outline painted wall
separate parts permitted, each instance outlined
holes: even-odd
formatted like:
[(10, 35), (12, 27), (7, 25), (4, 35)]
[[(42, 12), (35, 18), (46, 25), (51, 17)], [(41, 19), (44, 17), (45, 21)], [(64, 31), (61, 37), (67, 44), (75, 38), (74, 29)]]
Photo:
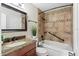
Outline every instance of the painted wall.
[(73, 6), (73, 17), (74, 15), (73, 20), (73, 51), (74, 51), (76, 56), (79, 56), (79, 4), (78, 3), (74, 3)]
[(76, 56), (79, 56), (79, 16), (78, 18), (79, 14), (79, 4), (75, 4), (72, 6), (74, 6), (73, 10), (74, 14), (72, 15), (74, 16), (73, 19), (74, 17), (73, 23), (74, 27), (73, 25), (73, 35), (74, 33), (73, 38), (73, 49), (75, 53)]
[[(1, 54), (1, 42), (2, 44), (1, 39), (1, 10), (0, 13), (0, 56)], [(1, 4), (0, 3), (0, 5), (1, 5)], [(1, 8), (1, 7), (0, 6), (0, 8)]]
[(77, 43), (78, 41), (78, 46), (77, 44), (78, 48), (78, 57), (79, 55), (79, 2), (78, 4), (78, 17), (77, 15), (78, 19), (78, 23), (77, 21), (78, 29), (78, 33), (77, 31), (78, 35), (76, 36), (78, 36)]
[[(25, 6), (25, 10), (27, 12), (27, 22), (28, 22), (27, 24), (27, 29), (29, 29), (27, 30), (28, 35), (30, 35), (32, 37), (31, 29), (32, 29), (32, 26), (36, 26), (38, 28), (38, 9), (30, 3), (28, 3), (24, 5)], [(28, 20), (34, 21), (34, 22), (29, 22)], [(37, 32), (38, 32), (38, 29), (37, 29)], [(36, 23), (33, 23), (36, 22)], [(38, 33), (37, 34), (38, 34)]]

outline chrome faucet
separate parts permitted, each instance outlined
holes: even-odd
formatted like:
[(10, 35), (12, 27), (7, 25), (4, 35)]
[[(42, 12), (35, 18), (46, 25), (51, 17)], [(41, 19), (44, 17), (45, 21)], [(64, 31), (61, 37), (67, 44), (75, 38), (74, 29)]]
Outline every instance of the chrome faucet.
[(16, 39), (18, 38), (14, 37), (10, 40), (13, 41), (18, 40)]

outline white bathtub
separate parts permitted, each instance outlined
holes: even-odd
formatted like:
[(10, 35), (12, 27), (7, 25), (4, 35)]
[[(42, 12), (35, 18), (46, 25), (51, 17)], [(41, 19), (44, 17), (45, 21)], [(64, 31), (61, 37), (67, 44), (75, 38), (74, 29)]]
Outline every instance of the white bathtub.
[(62, 43), (60, 43), (55, 41), (45, 40), (43, 44), (41, 45), (48, 50), (48, 55), (51, 56), (65, 56), (74, 55), (73, 51), (72, 53), (72, 49), (69, 45)]

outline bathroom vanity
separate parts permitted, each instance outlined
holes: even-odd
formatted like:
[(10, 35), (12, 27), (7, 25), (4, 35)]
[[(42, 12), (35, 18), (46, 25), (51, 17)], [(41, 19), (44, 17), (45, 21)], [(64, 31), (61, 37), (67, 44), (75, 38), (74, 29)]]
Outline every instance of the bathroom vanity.
[(4, 43), (2, 46), (2, 55), (5, 56), (35, 56), (36, 54), (36, 41), (25, 39), (27, 40), (23, 39), (22, 40), (18, 40), (13, 42)]
[[(28, 45), (24, 46), (24, 47), (11, 52), (7, 54), (5, 55), (7, 56), (32, 56), (36, 55), (36, 47), (34, 46), (36, 46), (34, 42), (32, 43), (31, 43)], [(18, 47), (17, 46), (17, 48), (18, 48)]]

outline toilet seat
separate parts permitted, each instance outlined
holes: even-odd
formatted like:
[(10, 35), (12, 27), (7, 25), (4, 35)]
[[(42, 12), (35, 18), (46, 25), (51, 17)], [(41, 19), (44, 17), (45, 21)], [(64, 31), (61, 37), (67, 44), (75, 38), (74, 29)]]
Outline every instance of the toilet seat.
[(37, 47), (36, 50), (37, 55), (40, 56), (47, 56), (48, 54), (47, 50), (45, 48), (41, 47)]

